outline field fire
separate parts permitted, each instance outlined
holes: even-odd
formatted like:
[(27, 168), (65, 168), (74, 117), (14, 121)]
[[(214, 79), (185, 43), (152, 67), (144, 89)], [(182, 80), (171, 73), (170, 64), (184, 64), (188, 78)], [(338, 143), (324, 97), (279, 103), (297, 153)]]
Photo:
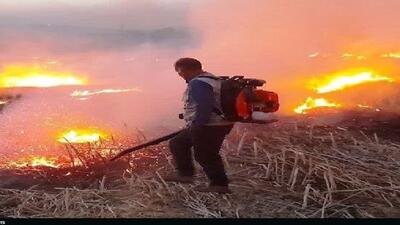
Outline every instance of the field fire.
[(107, 135), (103, 132), (87, 130), (70, 130), (70, 131), (63, 133), (58, 140), (59, 142), (64, 143), (86, 143), (97, 142), (101, 140), (99, 139), (106, 139)]
[(4, 88), (19, 87), (49, 87), (71, 85), (83, 85), (87, 82), (83, 79), (67, 73), (53, 72), (48, 72), (39, 67), (23, 66), (8, 66), (4, 68), (4, 71), (0, 75), (0, 87)]
[[(347, 74), (350, 72), (341, 72), (343, 73), (336, 74), (331, 77), (327, 78), (327, 81), (323, 82), (317, 81), (312, 81), (318, 94), (328, 93), (344, 89), (353, 86), (369, 82), (377, 82), (382, 81), (393, 82), (393, 79), (385, 76), (376, 75), (371, 72), (361, 72), (353, 74)], [(325, 84), (319, 84), (327, 82)]]
[(11, 168), (15, 168), (40, 167), (44, 167), (59, 168), (60, 166), (60, 164), (56, 163), (56, 159), (54, 158), (50, 158), (38, 156), (34, 156), (24, 159), (20, 159), (16, 161), (12, 161), (7, 164), (6, 167)]
[(79, 97), (81, 98), (90, 96), (94, 95), (105, 94), (120, 93), (136, 91), (141, 91), (138, 89), (103, 89), (105, 90), (91, 91), (88, 90), (80, 91), (77, 90), (75, 91), (70, 95), (73, 97)]
[(306, 114), (307, 110), (318, 108), (329, 107), (336, 108), (340, 107), (340, 104), (332, 103), (333, 102), (328, 102), (326, 99), (322, 98), (312, 99), (314, 98), (309, 97), (303, 104), (294, 109), (294, 112), (301, 114)]
[[(378, 83), (386, 82), (391, 83), (395, 81), (394, 79), (387, 76), (376, 75), (375, 73), (367, 71), (358, 72), (350, 71), (345, 71), (323, 78), (320, 80), (315, 79), (310, 82), (309, 85), (315, 92), (315, 95), (322, 96), (331, 93), (336, 93), (346, 89), (351, 89), (352, 87), (361, 86), (365, 84)], [(334, 102), (323, 97), (314, 98), (308, 97), (304, 103), (298, 106), (294, 110), (294, 112), (300, 114), (306, 114), (308, 110), (318, 109), (320, 110), (324, 108), (352, 108), (356, 107), (365, 108), (372, 108), (372, 106), (367, 106), (359, 102), (347, 102), (345, 104)]]
[[(237, 210), (247, 217), (271, 216), (276, 217), (387, 217), (398, 216), (396, 209), (400, 203), (400, 175), (395, 168), (400, 160), (400, 140), (396, 134), (400, 129), (400, 116), (377, 106), (335, 96), (342, 94), (348, 96), (346, 91), (356, 89), (365, 84), (378, 86), (382, 83), (396, 85), (393, 78), (363, 73), (346, 76), (341, 75), (324, 79), (315, 87), (317, 81), (313, 80), (314, 97), (309, 97), (290, 114), (282, 114), (279, 122), (268, 125), (237, 124), (225, 141), (221, 155), (232, 180), (231, 186), (234, 193), (229, 196), (231, 203), (224, 203), (223, 198), (208, 194), (200, 195), (193, 190), (198, 184), (184, 186), (165, 182), (162, 175), (174, 169), (174, 164), (166, 143), (144, 149), (113, 162), (109, 160), (125, 149), (148, 140), (145, 134), (137, 129), (133, 136), (119, 135), (115, 130), (96, 127), (72, 126), (48, 136), (57, 145), (48, 150), (21, 151), (17, 154), (1, 156), (0, 177), (0, 195), (7, 203), (9, 196), (14, 196), (15, 202), (0, 210), (0, 216), (16, 216), (10, 211), (18, 209), (18, 215), (24, 217), (58, 217), (67, 215), (57, 210), (65, 207), (62, 198), (83, 202), (92, 210), (100, 212), (100, 217), (132, 216), (161, 217), (168, 215), (151, 209), (158, 206), (154, 199), (165, 202), (165, 213), (170, 206), (187, 208), (184, 216), (217, 217), (238, 217)], [(117, 97), (138, 89), (113, 89), (107, 88), (88, 91), (65, 91), (65, 97), (84, 97), (111, 94)], [(81, 206), (75, 205), (66, 212), (81, 217), (94, 217), (92, 213), (82, 213)], [(92, 197), (105, 206), (90, 205)], [(133, 203), (124, 196), (133, 196), (138, 203)], [(178, 202), (166, 203), (173, 199), (182, 199)], [(113, 193), (125, 193), (116, 198)], [(205, 176), (197, 176), (202, 183)], [(46, 190), (60, 190), (52, 194)], [(42, 209), (38, 205), (49, 205)], [(33, 197), (27, 200), (25, 194)], [(55, 202), (53, 206), (47, 202)]]
[(2, 218), (235, 218), (400, 218), (400, 30), (398, 25), (400, 0), (387, 0), (383, 3), (373, 0), (292, 1), (270, 0), (255, 0), (250, 4), (244, 0), (163, 1), (159, 0), (114, 1), (36, 0), (1, 1), (0, 76), (0, 225), (4, 225)]

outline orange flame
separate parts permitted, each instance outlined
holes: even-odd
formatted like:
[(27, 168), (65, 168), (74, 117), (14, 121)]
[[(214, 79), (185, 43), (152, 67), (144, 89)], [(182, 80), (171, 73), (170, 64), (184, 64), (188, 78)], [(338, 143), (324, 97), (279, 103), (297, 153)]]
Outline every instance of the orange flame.
[(362, 104), (361, 104), (357, 104), (357, 107), (362, 108), (369, 108), (367, 109), (372, 108), (371, 106)]
[(321, 54), (319, 52), (315, 52), (308, 55), (309, 58), (314, 58), (319, 56)]
[(86, 84), (86, 80), (75, 75), (67, 73), (55, 72), (50, 72), (43, 69), (39, 67), (25, 66), (6, 66), (0, 76), (0, 87), (52, 87), (56, 86), (77, 85), (82, 85)]
[(343, 53), (342, 56), (344, 58), (353, 58), (353, 57), (358, 60), (362, 60), (366, 59), (366, 56), (362, 55), (355, 55), (351, 53)]
[(105, 89), (97, 91), (91, 91), (87, 90), (79, 91), (78, 90), (74, 91), (71, 95), (73, 97), (84, 97), (101, 94), (119, 93), (128, 92), (136, 91), (140, 91), (140, 89), (134, 88), (130, 89)]
[(23, 159), (16, 161), (11, 161), (8, 165), (8, 167), (14, 168), (31, 167), (39, 167), (41, 166), (46, 167), (59, 168), (60, 166), (61, 165), (57, 164), (55, 159), (54, 158), (35, 156), (24, 159)]
[(92, 130), (87, 130), (82, 129), (78, 130), (70, 130), (60, 135), (58, 139), (58, 142), (65, 143), (69, 143), (67, 142), (74, 143), (81, 143), (96, 142), (100, 140), (102, 138), (106, 138), (107, 136), (104, 132)]
[(308, 97), (305, 102), (294, 109), (294, 113), (295, 112), (299, 114), (306, 114), (308, 110), (316, 108), (325, 107), (335, 108), (340, 107), (340, 104), (333, 103), (323, 98), (319, 98), (313, 99), (315, 98)]
[(34, 167), (40, 166), (44, 166), (57, 168), (60, 166), (56, 164), (54, 160), (48, 158), (42, 157), (33, 157), (32, 162), (31, 160), (31, 165)]
[(322, 94), (344, 89), (348, 87), (354, 86), (360, 84), (370, 82), (375, 82), (382, 81), (393, 82), (394, 79), (386, 76), (374, 74), (373, 72), (369, 71), (365, 71), (359, 72), (354, 73), (348, 72), (344, 72), (335, 74), (329, 78), (324, 83), (326, 84), (322, 84), (318, 81), (313, 81), (315, 88), (318, 93)]
[(389, 58), (400, 59), (400, 53), (386, 53), (388, 54), (383, 54), (382, 57), (385, 58)]

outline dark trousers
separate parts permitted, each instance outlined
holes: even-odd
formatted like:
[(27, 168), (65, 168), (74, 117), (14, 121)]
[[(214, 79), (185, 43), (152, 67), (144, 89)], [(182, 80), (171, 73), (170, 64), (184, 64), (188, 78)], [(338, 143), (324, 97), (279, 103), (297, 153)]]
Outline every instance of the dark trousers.
[(222, 159), (219, 153), (222, 144), (225, 137), (229, 133), (233, 126), (229, 125), (230, 126), (202, 126), (190, 128), (184, 130), (169, 142), (170, 149), (175, 161), (176, 167), (180, 175), (185, 176), (194, 176), (194, 171), (191, 148), (193, 147), (195, 160), (200, 164), (210, 181), (210, 185), (228, 185), (228, 180), (225, 171)]

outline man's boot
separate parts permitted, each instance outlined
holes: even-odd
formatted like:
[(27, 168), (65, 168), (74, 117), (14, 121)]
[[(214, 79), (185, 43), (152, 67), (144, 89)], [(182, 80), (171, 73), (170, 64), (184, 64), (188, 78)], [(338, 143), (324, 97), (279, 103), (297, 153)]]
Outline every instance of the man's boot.
[(195, 191), (202, 192), (211, 192), (225, 194), (231, 193), (231, 192), (228, 186), (216, 185), (210, 185), (208, 186), (202, 186), (194, 188)]
[(171, 173), (167, 175), (162, 177), (165, 181), (170, 182), (187, 183), (192, 184), (194, 180), (192, 176), (183, 176), (176, 173)]

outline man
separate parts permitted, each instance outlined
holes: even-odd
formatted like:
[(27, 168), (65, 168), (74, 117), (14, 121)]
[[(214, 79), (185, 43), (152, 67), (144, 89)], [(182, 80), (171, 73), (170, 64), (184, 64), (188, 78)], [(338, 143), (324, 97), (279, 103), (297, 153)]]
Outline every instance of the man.
[(191, 148), (193, 147), (194, 155), (195, 160), (201, 165), (210, 182), (209, 186), (196, 188), (197, 191), (208, 192), (229, 193), (228, 180), (221, 157), (219, 152), (225, 137), (233, 127), (233, 123), (225, 120), (219, 115), (221, 111), (220, 93), (221, 83), (217, 77), (207, 72), (203, 71), (201, 63), (197, 60), (192, 58), (181, 58), (174, 64), (176, 72), (185, 80), (188, 85), (183, 97), (184, 107), (183, 119), (186, 121), (186, 128), (179, 134), (170, 141), (169, 146), (175, 162), (177, 172), (165, 177), (166, 181), (189, 183), (193, 182), (194, 169), (193, 165)]

